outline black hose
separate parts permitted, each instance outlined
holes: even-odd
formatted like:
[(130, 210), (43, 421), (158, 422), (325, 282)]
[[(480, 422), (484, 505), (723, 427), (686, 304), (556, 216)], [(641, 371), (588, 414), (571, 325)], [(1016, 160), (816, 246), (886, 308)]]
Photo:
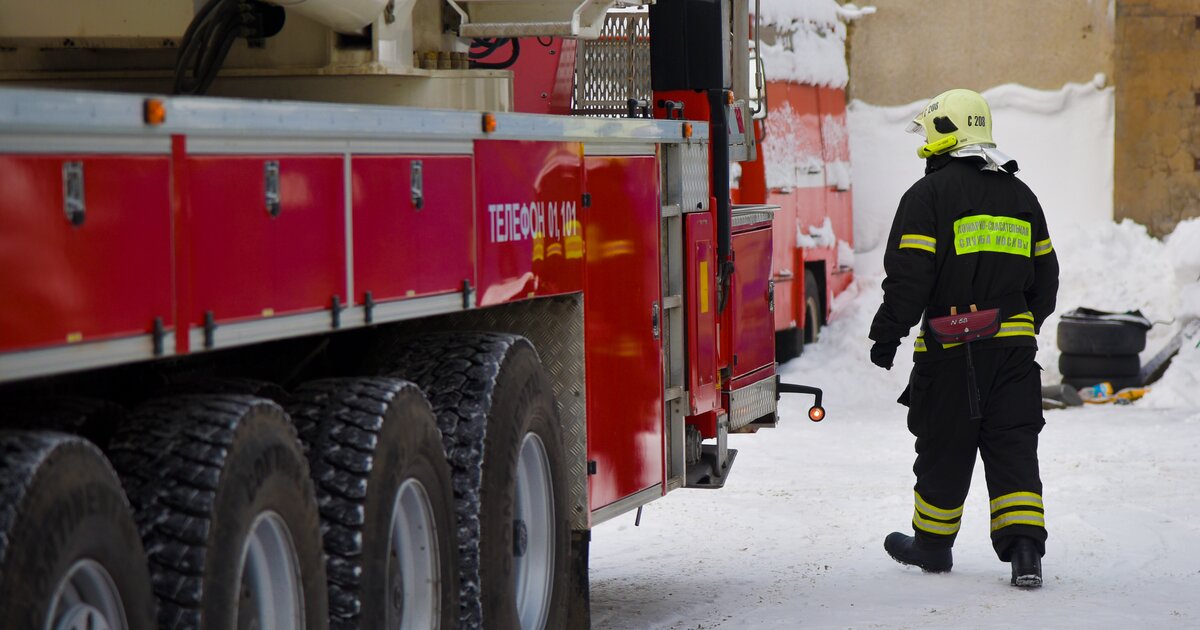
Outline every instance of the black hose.
[[(520, 54), (520, 44), (517, 38), (498, 38), (494, 40), (485, 40), (477, 39), (472, 41), (472, 49), (478, 47), (483, 49), (482, 53), (472, 50), (469, 54), (470, 63), (472, 68), (499, 70), (508, 68), (515, 64)], [(505, 44), (511, 44), (512, 49), (508, 59), (501, 62), (484, 62), (479, 60), (489, 56)], [(476, 42), (480, 43), (477, 47)]]
[(719, 271), (718, 282), (717, 308), (719, 313), (724, 311), (730, 290), (730, 280), (734, 270), (732, 255), (731, 212), (729, 131), (726, 104), (726, 89), (708, 89), (708, 96), (710, 115), (710, 132), (711, 172), (713, 195), (716, 199), (717, 249), (718, 267)]

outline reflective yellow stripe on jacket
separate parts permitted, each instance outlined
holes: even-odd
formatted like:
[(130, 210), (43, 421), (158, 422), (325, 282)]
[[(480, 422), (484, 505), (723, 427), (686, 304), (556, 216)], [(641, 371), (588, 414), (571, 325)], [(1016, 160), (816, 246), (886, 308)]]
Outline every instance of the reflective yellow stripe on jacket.
[(1034, 257), (1046, 255), (1050, 253), (1054, 250), (1050, 239), (1044, 239), (1046, 240), (1039, 241), (1034, 244), (1033, 253)]
[(903, 234), (900, 240), (899, 249), (911, 248), (923, 250), (932, 253), (936, 253), (936, 241), (935, 237), (918, 234)]

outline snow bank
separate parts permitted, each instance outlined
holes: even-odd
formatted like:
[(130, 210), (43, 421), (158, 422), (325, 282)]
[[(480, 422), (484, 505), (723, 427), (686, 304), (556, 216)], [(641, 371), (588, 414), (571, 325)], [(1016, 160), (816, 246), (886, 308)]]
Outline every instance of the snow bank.
[[(1114, 98), (1112, 87), (1104, 87), (1104, 75), (1098, 75), (1088, 84), (1069, 84), (1056, 91), (1042, 91), (1015, 85), (1003, 85), (984, 92), (996, 120), (993, 132), (999, 148), (1015, 158), (1021, 166), (1020, 177), (1035, 191), (1044, 209), (1055, 241), (1086, 224), (1112, 221)], [(855, 244), (860, 251), (876, 248), (885, 241), (900, 195), (923, 174), (924, 162), (916, 157), (919, 138), (902, 130), (926, 101), (895, 107), (879, 107), (855, 100), (847, 107), (853, 180), (856, 184), (854, 200)]]
[(762, 21), (775, 28), (777, 38), (774, 43), (763, 43), (761, 54), (768, 79), (834, 87), (844, 87), (848, 81), (848, 69), (845, 57), (846, 22), (874, 13), (874, 7), (859, 8), (851, 3), (841, 7), (833, 0), (761, 0)]

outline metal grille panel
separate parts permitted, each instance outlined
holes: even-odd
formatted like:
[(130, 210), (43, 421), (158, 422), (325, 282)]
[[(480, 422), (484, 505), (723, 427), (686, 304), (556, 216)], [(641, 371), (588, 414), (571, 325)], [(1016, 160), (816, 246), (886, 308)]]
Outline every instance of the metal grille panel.
[(709, 207), (709, 165), (707, 145), (701, 144), (690, 144), (680, 146), (680, 156), (682, 171), (682, 202), (681, 207), (683, 212), (707, 211)]
[(777, 409), (775, 378), (766, 378), (756, 383), (730, 392), (729, 412), (730, 432), (735, 431), (764, 416), (775, 413)]
[(649, 17), (645, 12), (611, 14), (607, 16), (599, 37), (594, 40), (579, 40), (576, 57), (575, 113), (598, 116), (626, 116), (628, 99), (648, 100), (652, 97), (650, 72)]

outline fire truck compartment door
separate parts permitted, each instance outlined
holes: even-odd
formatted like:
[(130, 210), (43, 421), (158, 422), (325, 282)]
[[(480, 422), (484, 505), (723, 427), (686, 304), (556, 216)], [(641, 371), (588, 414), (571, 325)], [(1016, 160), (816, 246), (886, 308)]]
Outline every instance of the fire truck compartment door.
[(687, 306), (688, 389), (691, 415), (697, 415), (716, 409), (719, 399), (716, 382), (717, 360), (716, 307), (717, 303), (715, 229), (713, 217), (706, 213), (687, 214), (685, 227), (686, 249), (686, 266), (685, 299)]
[(585, 336), (587, 383), (588, 459), (596, 463), (595, 474), (589, 477), (589, 501), (592, 511), (664, 481), (663, 358), (661, 336), (656, 329), (660, 296), (659, 215), (656, 162), (654, 156), (585, 156), (587, 189), (593, 198), (591, 206), (582, 210), (586, 215), (586, 251)]

